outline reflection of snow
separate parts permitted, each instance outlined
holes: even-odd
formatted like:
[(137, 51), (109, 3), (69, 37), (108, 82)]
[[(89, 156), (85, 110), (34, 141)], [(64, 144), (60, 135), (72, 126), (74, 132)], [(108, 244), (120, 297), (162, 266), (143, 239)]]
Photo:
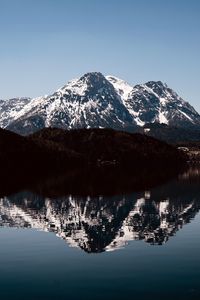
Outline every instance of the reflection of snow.
[(40, 199), (40, 206), (37, 198), (35, 199), (33, 194), (29, 193), (22, 195), (19, 201), (15, 201), (7, 197), (0, 199), (0, 226), (9, 226), (21, 228), (33, 228), (45, 231), (55, 232), (57, 236), (67, 241), (70, 246), (76, 247), (80, 247), (89, 252), (110, 251), (124, 247), (130, 240), (143, 240), (152, 244), (162, 244), (181, 227), (198, 211), (199, 207), (194, 201), (184, 204), (174, 202), (168, 199), (157, 202), (151, 200), (151, 193), (146, 191), (143, 197), (132, 196), (127, 197), (123, 196), (114, 197), (110, 199), (103, 197), (88, 197), (82, 198), (69, 196), (54, 200), (48, 198)]

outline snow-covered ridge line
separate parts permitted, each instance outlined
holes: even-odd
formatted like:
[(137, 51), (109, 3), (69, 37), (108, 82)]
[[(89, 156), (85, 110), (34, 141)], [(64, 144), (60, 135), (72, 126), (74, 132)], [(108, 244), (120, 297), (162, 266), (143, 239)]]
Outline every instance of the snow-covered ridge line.
[(109, 75), (107, 76), (106, 77), (106, 78), (114, 87), (118, 93), (121, 97), (123, 101), (128, 99), (128, 97), (131, 91), (133, 90), (133, 86), (130, 85), (125, 81), (114, 76)]
[(150, 81), (144, 84), (132, 86), (125, 81), (114, 76), (105, 76), (98, 72), (92, 72), (84, 75), (78, 79), (74, 79), (70, 81), (51, 95), (22, 101), (23, 97), (16, 100), (16, 106), (14, 100), (10, 100), (6, 101), (6, 106), (4, 101), (0, 101), (0, 126), (22, 134), (28, 134), (49, 126), (67, 129), (80, 128), (108, 127), (116, 129), (120, 129), (131, 128), (137, 126), (142, 126), (148, 123), (164, 123), (169, 125), (183, 127), (196, 126), (200, 126), (200, 116), (191, 105), (180, 97), (171, 89), (160, 81)]

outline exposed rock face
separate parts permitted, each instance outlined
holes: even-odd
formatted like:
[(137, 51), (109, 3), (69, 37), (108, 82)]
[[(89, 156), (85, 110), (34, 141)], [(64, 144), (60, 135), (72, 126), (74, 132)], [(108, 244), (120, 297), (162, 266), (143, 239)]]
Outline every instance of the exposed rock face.
[[(1, 113), (0, 122), (1, 126), (21, 134), (29, 134), (45, 127), (57, 127), (66, 129), (85, 128), (97, 128), (105, 127), (117, 129), (132, 129), (138, 126), (142, 126), (148, 123), (163, 123), (172, 126), (187, 127), (200, 126), (200, 116), (191, 105), (180, 97), (171, 89), (167, 85), (160, 82), (150, 81), (144, 84), (138, 85), (133, 87), (124, 81), (113, 76), (104, 76), (98, 72), (88, 73), (77, 79), (71, 81), (51, 95), (26, 101), (18, 105), (17, 109), (12, 108), (12, 113)], [(5, 103), (1, 111), (5, 112), (11, 109), (6, 109)]]
[(16, 114), (27, 104), (31, 101), (31, 98), (21, 97), (23, 98), (15, 98), (7, 100), (0, 100), (0, 127), (3, 128), (7, 127), (12, 121)]

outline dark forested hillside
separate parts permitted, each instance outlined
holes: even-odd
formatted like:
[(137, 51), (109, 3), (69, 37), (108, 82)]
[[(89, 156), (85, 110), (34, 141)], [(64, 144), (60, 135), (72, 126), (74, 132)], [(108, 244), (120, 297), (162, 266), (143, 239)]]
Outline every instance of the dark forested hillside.
[(18, 172), (31, 170), (37, 168), (38, 173), (48, 170), (74, 168), (85, 166), (100, 167), (116, 167), (137, 168), (143, 166), (168, 166), (173, 165), (176, 161), (176, 165), (181, 164), (184, 159), (184, 155), (180, 153), (177, 149), (165, 143), (153, 138), (139, 134), (134, 134), (108, 129), (84, 129), (65, 131), (67, 130), (48, 128), (28, 137), (23, 137), (5, 130), (0, 129), (0, 159), (1, 167), (7, 170), (12, 170), (18, 168)]
[(46, 170), (48, 171), (52, 169), (59, 169), (64, 166), (80, 164), (84, 160), (80, 156), (80, 154), (76, 153), (72, 150), (67, 149), (61, 145), (59, 145), (50, 141), (36, 140), (32, 140), (26, 137), (20, 136), (12, 132), (0, 128), (0, 161), (1, 169), (8, 173), (11, 172), (15, 172), (19, 174), (24, 171), (28, 172), (36, 169), (38, 170), (38, 174)]
[(113, 129), (91, 129), (65, 130), (53, 128), (47, 128), (36, 133), (29, 137), (32, 141), (49, 141), (58, 144), (62, 147), (70, 149), (83, 155), (88, 164), (99, 166), (110, 165), (130, 167), (153, 165), (155, 166), (159, 164), (171, 166), (175, 160), (177, 164), (183, 160), (183, 156), (173, 147), (156, 139), (140, 134), (133, 134), (125, 132), (112, 130)]
[[(77, 190), (77, 184), (81, 184), (80, 189), (85, 191), (89, 189), (91, 191), (93, 186), (103, 185), (106, 191), (110, 191), (108, 186), (116, 183), (120, 186), (129, 187), (136, 185), (139, 186), (138, 180), (133, 180), (134, 177), (140, 178), (141, 184), (145, 182), (144, 177), (148, 176), (154, 180), (154, 173), (158, 171), (160, 179), (163, 179), (174, 172), (177, 172), (185, 163), (185, 154), (180, 152), (174, 147), (153, 138), (139, 134), (135, 134), (107, 129), (84, 129), (67, 131), (62, 129), (48, 128), (40, 131), (28, 137), (23, 137), (6, 130), (0, 129), (0, 163), (1, 169), (0, 180), (1, 186), (10, 191), (11, 187), (26, 186), (39, 181), (44, 181), (48, 178), (57, 176), (65, 181), (65, 189), (69, 191)], [(124, 180), (129, 177), (132, 180)]]
[(168, 143), (175, 144), (187, 142), (200, 141), (200, 128), (196, 126), (195, 128), (195, 126), (188, 128), (184, 128), (172, 126), (169, 126), (165, 124), (153, 123), (155, 124), (146, 124), (144, 127), (140, 128), (139, 127), (135, 130), (141, 133), (145, 133), (145, 135), (154, 137), (160, 140), (162, 140)]

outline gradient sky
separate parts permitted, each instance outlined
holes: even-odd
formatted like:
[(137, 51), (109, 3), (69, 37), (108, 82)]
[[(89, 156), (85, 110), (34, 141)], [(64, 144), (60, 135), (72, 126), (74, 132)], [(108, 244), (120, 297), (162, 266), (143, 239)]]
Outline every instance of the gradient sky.
[(160, 80), (165, 82), (193, 105), (200, 113), (200, 0), (195, 0), (0, 0), (0, 98), (8, 98), (18, 96), (27, 96), (34, 97), (51, 93), (71, 79), (89, 71), (99, 71), (106, 75), (111, 74), (124, 79), (133, 85), (151, 80)]

